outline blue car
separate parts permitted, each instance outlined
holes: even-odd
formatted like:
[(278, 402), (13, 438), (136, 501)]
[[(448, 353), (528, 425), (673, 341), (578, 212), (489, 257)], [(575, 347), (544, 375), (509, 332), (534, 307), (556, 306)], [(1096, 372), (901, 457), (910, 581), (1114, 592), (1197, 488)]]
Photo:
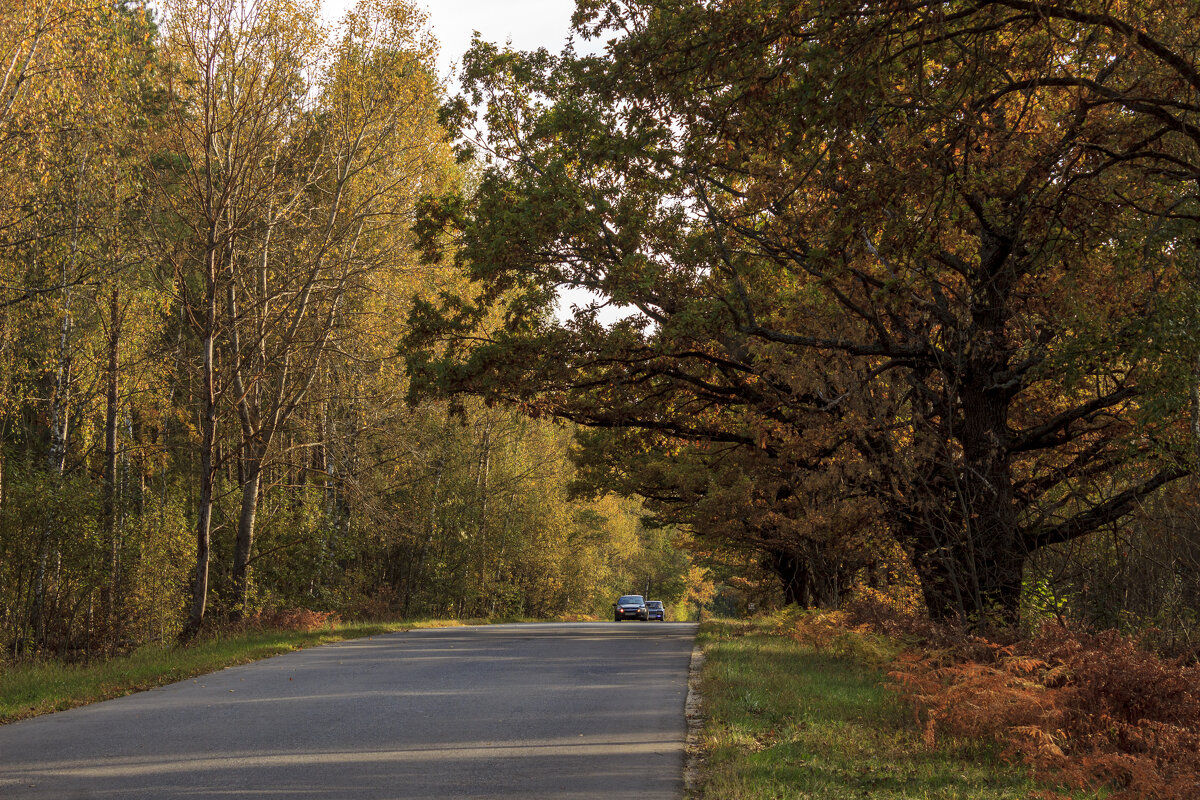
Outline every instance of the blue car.
[(646, 606), (647, 613), (646, 620), (652, 620), (665, 621), (665, 609), (662, 601), (647, 601)]

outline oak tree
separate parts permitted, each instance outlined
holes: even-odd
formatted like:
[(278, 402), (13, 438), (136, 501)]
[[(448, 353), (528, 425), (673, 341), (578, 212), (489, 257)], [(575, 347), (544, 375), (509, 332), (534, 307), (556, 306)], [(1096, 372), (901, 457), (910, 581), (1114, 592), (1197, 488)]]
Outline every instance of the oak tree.
[[(1170, 331), (1188, 323), (1176, 299), (1196, 243), (1180, 220), (1191, 218), (1197, 89), (1190, 58), (1198, 27), (1170, 13), (1100, 3), (936, 2), (867, 5), (796, 0), (666, 3), (583, 1), (574, 16), (579, 34), (608, 40), (604, 56), (518, 54), (476, 42), (466, 61), (467, 96), (449, 108), (488, 164), (474, 194), (431, 201), (426, 232), (430, 248), (451, 242), (478, 282), (476, 291), (414, 309), (419, 342), (434, 345), (409, 358), (420, 391), (479, 393), (593, 426), (642, 428), (689, 440), (784, 452), (798, 474), (818, 475), (834, 458), (850, 464), (846, 492), (869, 495), (917, 570), (932, 615), (1013, 621), (1018, 613), (1024, 563), (1031, 552), (1123, 519), (1146, 497), (1192, 470), (1177, 413), (1185, 399)], [(549, 311), (560, 287), (589, 288), (599, 299), (560, 325)], [(624, 307), (633, 315), (612, 325), (600, 321), (604, 305)], [(501, 323), (486, 325), (495, 302), (506, 309)]]

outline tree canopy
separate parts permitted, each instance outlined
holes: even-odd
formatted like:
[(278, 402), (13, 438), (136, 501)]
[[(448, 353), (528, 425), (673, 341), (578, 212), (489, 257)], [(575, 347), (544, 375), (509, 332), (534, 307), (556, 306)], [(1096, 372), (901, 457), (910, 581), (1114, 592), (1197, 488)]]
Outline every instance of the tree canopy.
[(0, 7), (0, 657), (92, 658), (199, 632), (216, 620), (231, 624), (275, 609), (303, 607), (355, 617), (607, 615), (612, 596), (647, 587), (673, 605), (705, 587), (672, 530), (643, 526), (637, 499), (570, 497), (569, 429), (474, 402), (408, 405), (401, 347), (411, 300), (462, 283), (449, 262), (423, 263), (412, 229), (421, 197), (462, 187), (471, 173), (456, 163), (437, 114), (445, 93), (433, 64), (437, 45), (418, 7), (404, 0), (363, 0), (335, 25), (321, 25), (319, 5), (271, 0), (169, 0), (157, 5), (39, 0)]
[[(1015, 620), (1026, 560), (1039, 549), (1089, 534), (1131, 515), (1142, 500), (1193, 471), (1185, 412), (1196, 379), (1191, 288), (1194, 284), (1198, 25), (1154, 4), (1006, 2), (812, 3), (795, 0), (666, 3), (580, 2), (574, 20), (579, 35), (608, 41), (603, 55), (514, 53), (477, 41), (465, 63), (465, 95), (447, 109), (466, 138), (463, 150), (487, 161), (476, 190), (431, 201), (423, 229), (428, 250), (451, 245), (476, 282), (467, 291), (416, 307), (410, 364), (417, 394), (475, 392), (596, 428), (644, 432), (598, 438), (623, 486), (676, 492), (667, 502), (686, 506), (715, 486), (679, 492), (691, 479), (676, 466), (646, 468), (640, 447), (675, 442), (714, 463), (754, 452), (756, 493), (785, 516), (798, 520), (797, 496), (844, 516), (832, 544), (862, 532), (864, 511), (906, 551), (932, 615)], [(550, 311), (560, 287), (586, 287), (599, 298), (560, 323)], [(601, 321), (605, 305), (629, 315), (612, 325)], [(839, 511), (826, 498), (855, 501)]]

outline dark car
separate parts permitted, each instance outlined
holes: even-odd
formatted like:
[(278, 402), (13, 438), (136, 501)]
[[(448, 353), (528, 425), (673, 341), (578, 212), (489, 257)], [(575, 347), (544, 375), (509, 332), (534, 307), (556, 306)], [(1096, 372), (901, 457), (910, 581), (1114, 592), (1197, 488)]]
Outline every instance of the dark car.
[(614, 605), (614, 615), (615, 621), (621, 621), (627, 619), (647, 620), (647, 608), (643, 597), (639, 595), (629, 595), (620, 597)]
[(660, 601), (646, 601), (646, 607), (647, 611), (646, 620), (652, 620), (665, 621), (665, 611), (664, 604)]

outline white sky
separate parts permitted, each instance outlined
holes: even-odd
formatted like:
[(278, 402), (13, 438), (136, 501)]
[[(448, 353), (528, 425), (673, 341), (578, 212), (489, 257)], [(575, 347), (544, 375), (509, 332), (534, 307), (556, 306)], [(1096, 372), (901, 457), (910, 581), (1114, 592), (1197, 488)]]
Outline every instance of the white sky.
[[(415, 0), (429, 15), (428, 24), (440, 44), (438, 67), (440, 76), (448, 81), (451, 94), (455, 91), (455, 81), (450, 69), (460, 64), (462, 55), (468, 47), (474, 31), (478, 31), (484, 40), (502, 45), (510, 41), (515, 50), (531, 50), (544, 47), (556, 53), (562, 50), (571, 32), (570, 19), (575, 7), (574, 0)], [(584, 305), (595, 298), (589, 291), (579, 289), (560, 291), (557, 310), (558, 317), (563, 320), (570, 316), (569, 308), (574, 304)], [(335, 22), (356, 0), (322, 0), (323, 14), (327, 21)], [(608, 307), (600, 318), (610, 323), (630, 312)], [(598, 52), (603, 45), (576, 41), (578, 52)]]
[[(563, 48), (570, 32), (570, 18), (574, 10), (574, 0), (415, 0), (415, 4), (425, 9), (429, 15), (429, 26), (440, 43), (439, 72), (443, 78), (449, 77), (451, 63), (458, 64), (469, 45), (473, 31), (478, 30), (485, 40), (503, 45), (510, 40), (517, 50), (533, 50), (542, 46), (556, 53)], [(327, 21), (336, 21), (355, 0), (323, 0), (323, 11)]]

